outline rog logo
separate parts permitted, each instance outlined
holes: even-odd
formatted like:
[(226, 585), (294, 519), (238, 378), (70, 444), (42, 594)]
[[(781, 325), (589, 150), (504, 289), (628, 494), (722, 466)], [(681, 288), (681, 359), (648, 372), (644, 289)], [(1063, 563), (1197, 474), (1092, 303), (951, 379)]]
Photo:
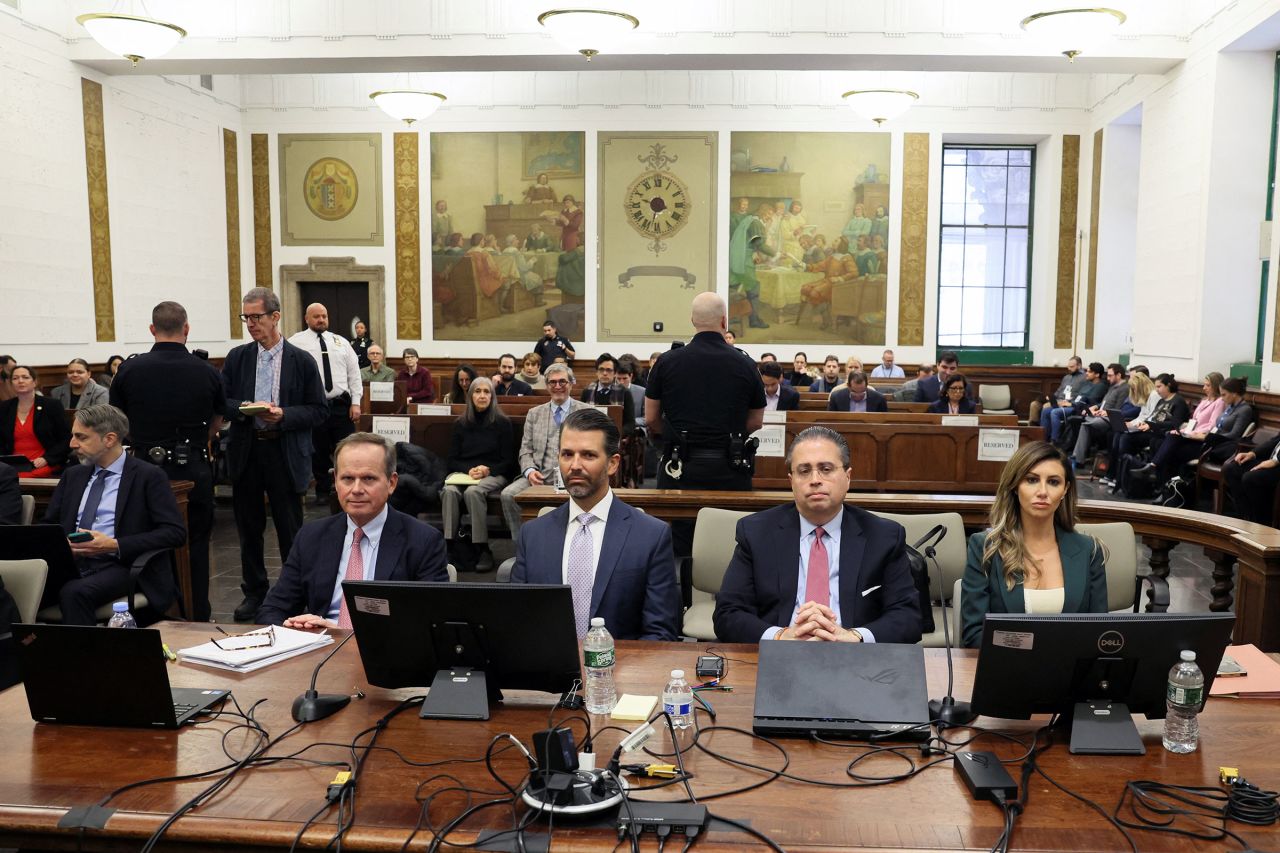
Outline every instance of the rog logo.
[(36, 639), (36, 635), (32, 633), (23, 637), (20, 641), (24, 646), (28, 646), (33, 643)]
[(1125, 640), (1122, 634), (1114, 630), (1110, 630), (1103, 633), (1099, 638), (1097, 644), (1098, 650), (1105, 654), (1112, 654), (1120, 652), (1123, 648), (1125, 644)]
[(873, 683), (884, 684), (893, 684), (899, 679), (900, 673), (895, 669), (885, 669), (873, 674), (867, 675), (856, 673), (853, 674), (855, 678)]
[(962, 753), (962, 757), (972, 763), (978, 764), (984, 767), (988, 766), (989, 762), (986, 755), (969, 752)]

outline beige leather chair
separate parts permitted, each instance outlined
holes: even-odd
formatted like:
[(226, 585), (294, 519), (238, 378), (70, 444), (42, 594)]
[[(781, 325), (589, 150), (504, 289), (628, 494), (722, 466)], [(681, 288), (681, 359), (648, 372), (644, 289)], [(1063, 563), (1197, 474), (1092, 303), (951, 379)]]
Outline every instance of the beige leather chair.
[(31, 495), (21, 495), (21, 506), (20, 523), (23, 525), (29, 525), (33, 522), (35, 507), (35, 498)]
[[(150, 605), (146, 596), (136, 585), (137, 578), (152, 560), (166, 553), (171, 553), (171, 549), (156, 549), (137, 556), (130, 568), (130, 572), (134, 583), (133, 591), (128, 595), (113, 600), (98, 607), (94, 614), (95, 621), (100, 624), (106, 623), (113, 615), (113, 604), (117, 601), (124, 601), (128, 603), (131, 614), (137, 619), (141, 611)], [(64, 619), (59, 605), (52, 605), (40, 610), (37, 616), (39, 621), (47, 623), (61, 623)]]
[(24, 622), (31, 623), (35, 621), (40, 601), (44, 591), (48, 570), (46, 561), (38, 559), (0, 561), (0, 577), (3, 581), (5, 590), (12, 595), (18, 608), (20, 617)]
[(999, 385), (983, 384), (979, 390), (979, 402), (982, 406), (982, 413), (987, 414), (1013, 414), (1011, 387), (1006, 384)]
[(453, 583), (457, 583), (457, 571), (454, 565), (450, 563), (451, 564), (447, 564), (447, 568), (448, 578), (449, 582)]
[[(921, 644), (926, 647), (942, 647), (944, 643), (942, 616), (942, 591), (949, 591), (963, 575), (966, 560), (967, 544), (962, 516), (956, 513), (898, 514), (876, 512), (877, 516), (902, 524), (906, 532), (906, 541), (909, 546), (918, 541), (937, 524), (945, 525), (947, 533), (936, 547), (937, 566), (933, 566), (933, 561), (927, 561), (930, 581), (930, 588), (935, 631), (922, 637)], [(941, 584), (938, 578), (938, 568), (942, 573)], [(947, 602), (950, 610), (954, 598)], [(953, 633), (952, 644), (957, 642)]]
[(684, 635), (701, 640), (717, 640), (712, 621), (715, 604), (715, 595), (719, 591), (723, 577), (732, 557), (736, 542), (735, 534), (737, 521), (752, 513), (705, 507), (699, 510), (695, 526), (691, 557), (692, 605), (685, 611), (682, 630)]

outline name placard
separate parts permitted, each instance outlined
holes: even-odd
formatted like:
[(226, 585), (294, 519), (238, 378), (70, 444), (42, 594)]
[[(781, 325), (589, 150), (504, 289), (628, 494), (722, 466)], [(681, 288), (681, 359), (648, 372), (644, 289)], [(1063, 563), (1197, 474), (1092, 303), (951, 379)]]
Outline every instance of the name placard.
[(763, 413), (763, 424), (785, 424), (787, 421), (787, 410), (765, 410)]
[(980, 422), (978, 415), (944, 415), (941, 419), (941, 426), (961, 427), (978, 426)]
[(370, 398), (371, 402), (394, 402), (394, 393), (395, 387), (394, 382), (369, 382)]
[(447, 416), (451, 414), (451, 406), (448, 404), (417, 404), (414, 412), (418, 415), (440, 415)]

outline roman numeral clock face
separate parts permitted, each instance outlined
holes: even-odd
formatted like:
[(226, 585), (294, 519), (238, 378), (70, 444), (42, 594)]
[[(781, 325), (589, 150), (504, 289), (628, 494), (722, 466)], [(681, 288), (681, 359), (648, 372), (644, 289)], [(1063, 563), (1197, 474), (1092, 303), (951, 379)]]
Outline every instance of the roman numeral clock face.
[(650, 240), (649, 247), (655, 254), (660, 254), (666, 247), (664, 240), (673, 236), (688, 222), (692, 205), (687, 188), (682, 181), (670, 172), (662, 171), (652, 171), (641, 175), (632, 182), (625, 197), (624, 206), (627, 221), (638, 234)]

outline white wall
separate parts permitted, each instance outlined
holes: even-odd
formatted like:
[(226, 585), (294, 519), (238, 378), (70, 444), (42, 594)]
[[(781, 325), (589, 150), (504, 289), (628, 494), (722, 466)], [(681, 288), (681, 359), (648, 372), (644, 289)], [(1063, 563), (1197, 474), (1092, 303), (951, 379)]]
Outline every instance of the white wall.
[(1136, 269), (1135, 241), (1137, 225), (1138, 184), (1141, 171), (1142, 126), (1114, 123), (1104, 129), (1103, 142), (1097, 271), (1094, 350), (1089, 353), (1090, 357), (1109, 363), (1115, 355), (1129, 352), (1134, 311), (1133, 285)]

